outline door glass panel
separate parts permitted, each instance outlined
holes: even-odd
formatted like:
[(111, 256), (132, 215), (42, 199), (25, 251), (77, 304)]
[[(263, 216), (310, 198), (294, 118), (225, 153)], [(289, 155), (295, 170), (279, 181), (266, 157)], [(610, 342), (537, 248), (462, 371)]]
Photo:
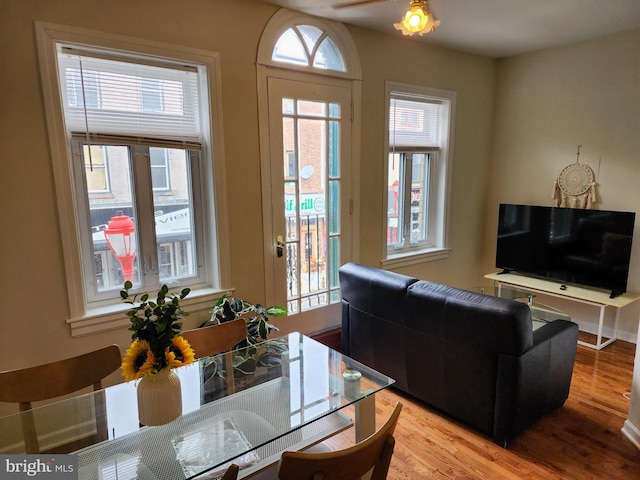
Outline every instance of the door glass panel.
[(282, 102), (283, 106), (283, 114), (292, 114), (294, 113), (295, 103), (293, 99), (289, 98), (283, 98)]
[(297, 165), (295, 143), (295, 137), (294, 122), (292, 118), (283, 118), (283, 144), (284, 178), (288, 180), (291, 179), (295, 179), (297, 175)]
[(297, 207), (298, 203), (298, 196), (296, 190), (297, 182), (285, 182), (285, 213), (287, 229), (287, 241), (297, 241), (298, 237), (298, 211)]
[(300, 305), (299, 301), (300, 293), (299, 284), (300, 286), (298, 271), (299, 273), (299, 267), (298, 244), (294, 242), (287, 242), (287, 259), (286, 275), (287, 283), (287, 302), (288, 314), (295, 314), (300, 312)]
[(283, 103), (283, 150), (285, 154), (284, 182), (285, 194), (285, 213), (287, 229), (287, 306), (290, 314), (328, 305), (331, 298), (336, 303), (340, 297), (330, 296), (330, 283), (336, 281), (340, 260), (339, 256), (340, 212), (339, 148), (340, 120), (329, 120), (329, 112), (336, 118), (340, 110), (334, 103), (331, 109), (327, 102), (297, 100), (295, 113), (292, 108), (284, 108), (287, 102)]
[(340, 192), (340, 185), (338, 181), (329, 181), (329, 200), (330, 220), (329, 224), (330, 226), (329, 233), (333, 235), (340, 233), (340, 200), (339, 196)]
[(298, 100), (298, 114), (308, 116), (317, 116), (324, 117), (326, 116), (327, 104), (323, 102), (308, 101), (302, 100)]
[(341, 116), (341, 111), (340, 104), (334, 103), (330, 103), (329, 106), (329, 114), (330, 118), (340, 118)]
[[(330, 247), (330, 252), (329, 257), (331, 262), (331, 266), (329, 270), (330, 274), (330, 285), (331, 289), (339, 289), (339, 277), (338, 273), (340, 265), (340, 239), (336, 236), (332, 236), (329, 243)], [(339, 291), (337, 298), (339, 300), (340, 298)]]
[(337, 178), (340, 174), (340, 133), (339, 122), (335, 121), (331, 121), (329, 124), (329, 178)]

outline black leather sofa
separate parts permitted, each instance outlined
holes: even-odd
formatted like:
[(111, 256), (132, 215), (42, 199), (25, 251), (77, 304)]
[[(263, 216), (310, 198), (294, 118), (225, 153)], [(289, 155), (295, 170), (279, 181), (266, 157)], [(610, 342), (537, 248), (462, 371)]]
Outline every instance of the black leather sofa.
[(563, 405), (568, 396), (577, 346), (578, 327), (575, 323), (563, 320), (552, 321), (533, 331), (530, 308), (524, 303), (459, 289), (349, 262), (341, 267), (339, 274), (342, 294), (342, 345), (343, 353), (395, 379), (394, 387), (424, 402), (450, 417), (466, 424), (491, 437), (494, 442), (506, 448), (508, 443), (542, 416)]

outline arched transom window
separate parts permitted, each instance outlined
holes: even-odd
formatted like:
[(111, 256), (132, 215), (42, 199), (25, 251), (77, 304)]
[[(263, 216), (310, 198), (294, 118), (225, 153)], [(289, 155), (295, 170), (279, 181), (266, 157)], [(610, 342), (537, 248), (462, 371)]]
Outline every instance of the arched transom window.
[(309, 16), (281, 8), (269, 21), (265, 28), (258, 48), (257, 63), (261, 65), (308, 72), (322, 75), (360, 80), (362, 75), (356, 47), (348, 31), (343, 24)]
[(289, 28), (279, 37), (273, 50), (272, 61), (335, 71), (346, 72), (346, 67), (343, 54), (328, 34), (319, 28), (311, 25), (297, 25)]

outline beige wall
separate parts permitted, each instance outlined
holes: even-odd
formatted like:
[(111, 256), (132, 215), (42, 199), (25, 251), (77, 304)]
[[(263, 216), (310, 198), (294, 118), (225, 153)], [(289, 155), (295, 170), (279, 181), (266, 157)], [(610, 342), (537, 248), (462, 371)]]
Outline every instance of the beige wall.
[(383, 256), (382, 234), (385, 230), (384, 157), (384, 81), (387, 80), (457, 91), (457, 103), (449, 206), (450, 216), (449, 245), (453, 251), (448, 259), (397, 270), (402, 273), (461, 287), (472, 287), (480, 283), (481, 233), (483, 229), (483, 199), (485, 195), (492, 124), (496, 69), (496, 60), (433, 47), (398, 37), (384, 36), (362, 29), (350, 29), (359, 50), (363, 73), (363, 91), (361, 181), (362, 188), (361, 195), (361, 239), (360, 262), (378, 267)]
[[(373, 266), (380, 265), (385, 198), (383, 180), (384, 80), (389, 80), (458, 91), (450, 203), (450, 258), (402, 270), (406, 274), (463, 287), (479, 285), (483, 273), (492, 270), (496, 204), (502, 200), (548, 204), (551, 186), (560, 168), (573, 160), (576, 144), (583, 144), (583, 161), (602, 158), (600, 181), (601, 208), (635, 209), (640, 195), (633, 182), (637, 166), (637, 89), (638, 33), (501, 61), (419, 44), (408, 39), (350, 27), (362, 64), (362, 107), (360, 261)], [(224, 141), (230, 245), (231, 282), (239, 296), (258, 302), (264, 301), (260, 167), (255, 62), (260, 35), (276, 7), (249, 0), (55, 0), (0, 0), (0, 162), (0, 200), (4, 230), (0, 238), (0, 288), (6, 301), (0, 325), (0, 370), (31, 365), (76, 354), (113, 342), (125, 350), (130, 337), (128, 331), (120, 330), (78, 338), (70, 337), (64, 265), (34, 34), (34, 21), (51, 22), (219, 52), (221, 59)], [(639, 248), (635, 248), (630, 288), (640, 291)], [(208, 315), (205, 310), (190, 318), (192, 323)], [(236, 28), (235, 18), (243, 18), (242, 30)], [(121, 381), (116, 373), (109, 382)]]
[[(580, 160), (595, 169), (598, 186), (598, 209), (633, 211), (638, 213), (640, 202), (639, 174), (640, 160), (640, 30), (581, 43), (501, 60), (498, 66), (498, 83), (492, 160), (486, 199), (485, 224), (485, 270), (491, 271), (495, 261), (495, 238), (498, 204), (502, 202), (550, 205), (553, 182), (563, 167), (576, 161), (577, 146), (582, 144)], [(597, 332), (598, 309), (561, 300), (543, 298), (543, 302), (553, 305), (569, 313), (582, 329)], [(640, 301), (622, 310), (619, 337), (631, 342), (640, 341), (637, 336)], [(640, 293), (640, 217), (635, 226), (628, 290)], [(624, 426), (625, 435), (640, 445), (640, 403), (634, 401), (630, 406), (628, 419)], [(634, 398), (640, 388), (640, 360), (636, 357), (632, 389)], [(609, 312), (607, 325), (612, 325), (613, 312)]]
[[(598, 201), (596, 208), (604, 210), (639, 211), (640, 191), (638, 187), (640, 160), (640, 30), (590, 41), (500, 60), (498, 66), (498, 83), (492, 160), (486, 199), (484, 245), (485, 271), (494, 270), (498, 204), (502, 202), (541, 205), (550, 205), (554, 181), (563, 167), (576, 161), (577, 146), (581, 145), (580, 162), (590, 165), (596, 174)], [(580, 307), (574, 303), (545, 299), (549, 303), (566, 311), (584, 328), (595, 332), (598, 310), (593, 307)], [(622, 310), (620, 337), (635, 343), (640, 306), (639, 302)], [(636, 223), (628, 290), (640, 293), (640, 216)]]
[[(131, 335), (124, 329), (72, 339), (66, 320), (69, 314), (56, 202), (34, 32), (34, 20), (55, 23), (220, 52), (221, 60), (224, 142), (230, 245), (231, 285), (240, 297), (264, 303), (264, 286), (260, 168), (255, 60), (260, 35), (276, 7), (249, 0), (108, 0), (0, 0), (0, 57), (3, 66), (0, 70), (0, 159), (4, 163), (0, 180), (2, 219), (6, 228), (1, 237), (0, 290), (5, 294), (5, 314), (0, 322), (0, 338), (5, 339), (0, 354), (0, 370), (31, 365), (73, 355), (110, 343), (118, 343), (124, 353)], [(390, 80), (458, 91), (458, 103), (451, 201), (451, 243), (453, 250), (450, 260), (431, 263), (410, 272), (423, 277), (459, 285), (475, 285), (480, 272), (482, 219), (495, 88), (496, 60), (416, 44), (409, 40), (355, 28), (351, 30), (363, 65), (362, 152), (361, 172), (362, 212), (360, 227), (361, 261), (378, 266), (381, 258), (385, 192), (383, 177), (384, 80)], [(208, 314), (205, 310), (188, 319), (194, 325)], [(242, 29), (237, 29), (236, 17), (244, 19)], [(109, 379), (111, 383), (121, 380), (117, 374)]]

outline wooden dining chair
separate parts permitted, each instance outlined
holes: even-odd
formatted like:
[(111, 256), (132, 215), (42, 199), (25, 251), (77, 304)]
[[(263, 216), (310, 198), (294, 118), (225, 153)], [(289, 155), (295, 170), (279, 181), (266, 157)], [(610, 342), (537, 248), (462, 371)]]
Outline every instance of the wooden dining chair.
[(237, 464), (232, 464), (220, 479), (221, 480), (237, 480), (238, 477), (239, 467)]
[(337, 451), (318, 453), (288, 451), (283, 453), (278, 468), (278, 480), (356, 480), (371, 471), (371, 480), (381, 480), (386, 479), (395, 443), (395, 439), (393, 435), (402, 407), (402, 403), (398, 402), (389, 418), (381, 428), (371, 436), (351, 447)]
[[(20, 411), (24, 412), (21, 417), (25, 444), (27, 453), (41, 453), (33, 416), (31, 412), (32, 402), (51, 399), (72, 393), (92, 385), (94, 391), (102, 390), (102, 380), (121, 366), (122, 359), (118, 345), (111, 345), (101, 349), (70, 358), (36, 366), (0, 372), (0, 401), (18, 403)], [(100, 426), (100, 420), (104, 421), (104, 403), (101, 407), (96, 399), (97, 436), (104, 437), (106, 433), (106, 424)]]
[(227, 374), (227, 391), (230, 394), (235, 392), (235, 385), (233, 373), (233, 356), (232, 349), (247, 337), (248, 333), (247, 329), (246, 322), (243, 318), (239, 318), (215, 325), (189, 330), (183, 331), (182, 335), (189, 343), (194, 351), (196, 358), (215, 355), (224, 353), (225, 367)]

